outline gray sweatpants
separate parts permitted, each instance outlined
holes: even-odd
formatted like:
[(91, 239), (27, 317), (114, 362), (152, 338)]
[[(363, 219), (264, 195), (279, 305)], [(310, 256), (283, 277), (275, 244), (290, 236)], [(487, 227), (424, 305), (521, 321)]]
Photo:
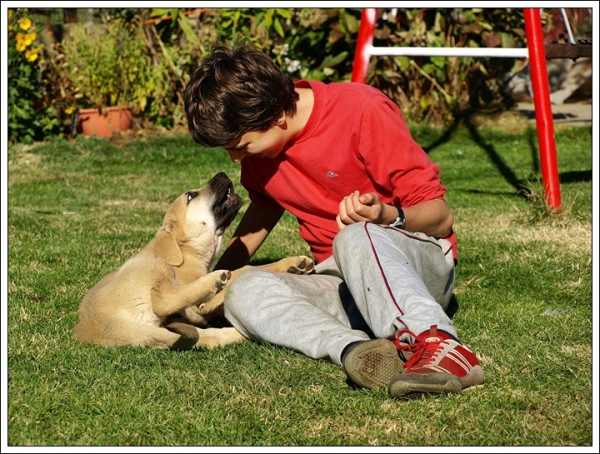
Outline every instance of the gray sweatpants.
[[(232, 282), (225, 296), (225, 316), (244, 336), (255, 341), (271, 343), (293, 349), (315, 359), (327, 359), (341, 366), (340, 352), (351, 342), (379, 338), (394, 338), (399, 329), (408, 329), (418, 335), (433, 325), (458, 338), (455, 328), (446, 312), (454, 287), (454, 262), (450, 241), (438, 240), (420, 233), (415, 233), (370, 223), (356, 223), (343, 228), (334, 239), (332, 256), (316, 266), (314, 274), (306, 275), (275, 273), (257, 268), (245, 272)], [(405, 342), (412, 342), (406, 334), (401, 338)]]

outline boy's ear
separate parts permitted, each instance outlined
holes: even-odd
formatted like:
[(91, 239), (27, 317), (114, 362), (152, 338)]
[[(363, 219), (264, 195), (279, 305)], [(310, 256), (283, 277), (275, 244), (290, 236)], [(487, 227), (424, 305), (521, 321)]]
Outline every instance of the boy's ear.
[(278, 126), (280, 126), (286, 122), (286, 116), (285, 112), (282, 112), (280, 116), (277, 120), (275, 125)]

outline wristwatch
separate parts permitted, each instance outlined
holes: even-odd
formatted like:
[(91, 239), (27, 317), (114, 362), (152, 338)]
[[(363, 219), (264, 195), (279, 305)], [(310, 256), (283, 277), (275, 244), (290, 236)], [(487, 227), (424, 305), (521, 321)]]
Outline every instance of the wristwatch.
[(398, 212), (398, 217), (390, 224), (389, 225), (396, 228), (403, 229), (405, 224), (405, 217), (404, 212), (400, 206), (394, 205)]

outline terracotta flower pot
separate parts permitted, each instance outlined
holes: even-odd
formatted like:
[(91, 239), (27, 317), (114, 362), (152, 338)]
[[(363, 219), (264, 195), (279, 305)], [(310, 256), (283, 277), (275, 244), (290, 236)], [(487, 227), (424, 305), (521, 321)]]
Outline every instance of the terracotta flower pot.
[(108, 137), (112, 136), (114, 132), (123, 131), (130, 129), (132, 120), (132, 112), (130, 108), (126, 106), (118, 106), (114, 107), (109, 107), (101, 109), (96, 108), (90, 109), (83, 109), (78, 112), (78, 122), (83, 134), (87, 136), (95, 134), (101, 137)]

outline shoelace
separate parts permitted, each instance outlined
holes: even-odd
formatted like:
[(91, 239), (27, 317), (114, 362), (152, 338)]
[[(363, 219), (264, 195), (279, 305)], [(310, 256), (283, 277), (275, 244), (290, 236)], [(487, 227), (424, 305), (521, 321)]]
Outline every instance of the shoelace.
[[(422, 364), (419, 366), (425, 366), (435, 359), (436, 353), (440, 345), (444, 340), (437, 336), (437, 326), (433, 325), (430, 329), (428, 335), (422, 334), (421, 336), (417, 336), (409, 330), (400, 330), (397, 334), (395, 342), (397, 349), (401, 351), (409, 351), (413, 353), (412, 355), (404, 365), (405, 370), (414, 366), (422, 360)], [(400, 338), (405, 333), (407, 333), (415, 339), (415, 343), (405, 345), (401, 345)], [(434, 338), (436, 337), (440, 340), (438, 341), (429, 341), (426, 339)]]

